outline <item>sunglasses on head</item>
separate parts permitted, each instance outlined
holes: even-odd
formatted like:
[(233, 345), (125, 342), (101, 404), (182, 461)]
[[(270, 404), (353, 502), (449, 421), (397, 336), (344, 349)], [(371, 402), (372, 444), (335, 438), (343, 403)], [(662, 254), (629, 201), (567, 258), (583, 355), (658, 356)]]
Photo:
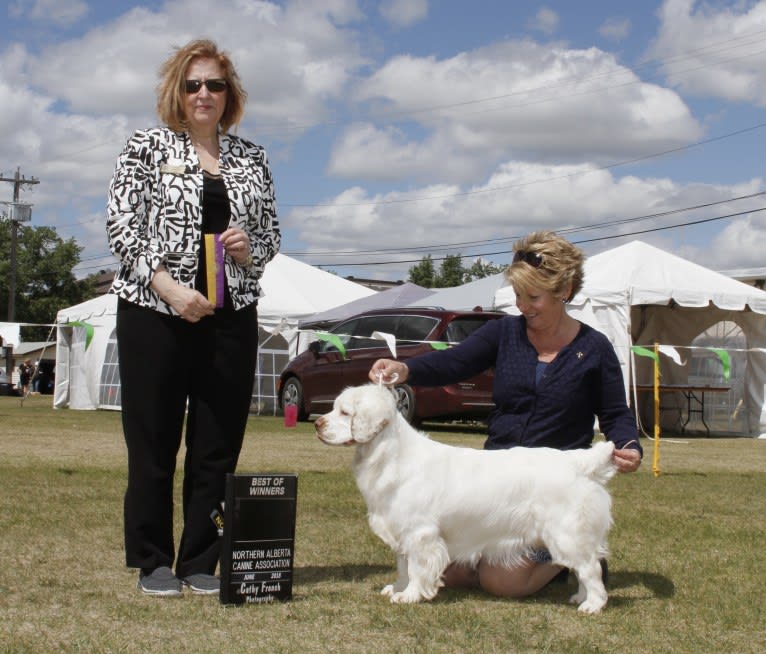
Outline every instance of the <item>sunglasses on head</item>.
[(227, 88), (227, 83), (225, 79), (219, 78), (212, 79), (203, 80), (195, 79), (189, 79), (185, 80), (185, 90), (187, 94), (193, 94), (199, 92), (203, 84), (204, 84), (211, 93), (219, 93), (225, 91)]
[(514, 263), (521, 261), (523, 261), (534, 268), (540, 268), (543, 262), (543, 256), (539, 253), (528, 251), (517, 251), (514, 255), (512, 261)]

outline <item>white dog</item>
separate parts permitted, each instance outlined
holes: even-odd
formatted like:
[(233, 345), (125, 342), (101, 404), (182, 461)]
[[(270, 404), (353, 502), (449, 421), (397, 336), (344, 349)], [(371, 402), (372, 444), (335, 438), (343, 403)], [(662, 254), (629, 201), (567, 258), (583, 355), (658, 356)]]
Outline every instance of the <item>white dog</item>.
[(442, 574), (452, 561), (476, 566), (481, 558), (493, 564), (516, 565), (534, 548), (546, 547), (555, 563), (575, 570), (579, 584), (578, 592), (569, 599), (584, 613), (598, 613), (608, 601), (598, 560), (607, 555), (607, 536), (611, 523), (611, 498), (603, 485), (617, 471), (611, 459), (614, 445), (600, 442), (588, 450), (560, 451), (548, 448), (515, 448), (491, 452), (436, 443), (410, 426), (399, 413), (390, 390), (373, 384), (345, 389), (336, 399), (332, 411), (317, 419), (315, 426), (319, 439), (330, 445), (357, 445), (352, 469), (367, 505), (370, 529), (397, 553), (398, 579), (381, 591), (393, 602), (411, 603), (434, 598), (442, 584)]

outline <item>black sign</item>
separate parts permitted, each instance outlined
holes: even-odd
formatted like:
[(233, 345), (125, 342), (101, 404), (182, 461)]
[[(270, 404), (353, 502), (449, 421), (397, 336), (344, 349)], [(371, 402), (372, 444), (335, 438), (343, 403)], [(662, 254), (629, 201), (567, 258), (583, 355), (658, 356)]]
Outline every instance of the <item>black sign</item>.
[(221, 560), (221, 581), (220, 602), (226, 604), (265, 603), (291, 599), (297, 492), (297, 474), (227, 474)]

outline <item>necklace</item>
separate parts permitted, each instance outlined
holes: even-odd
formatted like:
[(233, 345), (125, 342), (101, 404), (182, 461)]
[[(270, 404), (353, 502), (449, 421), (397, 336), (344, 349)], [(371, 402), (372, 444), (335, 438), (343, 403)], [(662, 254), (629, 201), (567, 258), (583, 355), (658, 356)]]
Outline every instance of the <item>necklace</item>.
[(192, 144), (199, 160), (200, 165), (203, 170), (215, 175), (220, 174), (219, 163), (219, 159), (220, 149), (218, 140), (216, 135), (211, 142), (205, 143), (198, 139), (191, 138)]

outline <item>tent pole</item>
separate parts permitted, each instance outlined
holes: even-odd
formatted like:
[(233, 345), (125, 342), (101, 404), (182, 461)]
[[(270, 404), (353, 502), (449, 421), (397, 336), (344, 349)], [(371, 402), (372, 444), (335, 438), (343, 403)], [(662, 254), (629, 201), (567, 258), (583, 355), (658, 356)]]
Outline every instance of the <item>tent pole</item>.
[(653, 471), (654, 476), (658, 477), (660, 473), (659, 463), (660, 459), (660, 415), (659, 368), (659, 344), (655, 341), (654, 346), (655, 356), (653, 360), (653, 374), (654, 416), (654, 432)]

